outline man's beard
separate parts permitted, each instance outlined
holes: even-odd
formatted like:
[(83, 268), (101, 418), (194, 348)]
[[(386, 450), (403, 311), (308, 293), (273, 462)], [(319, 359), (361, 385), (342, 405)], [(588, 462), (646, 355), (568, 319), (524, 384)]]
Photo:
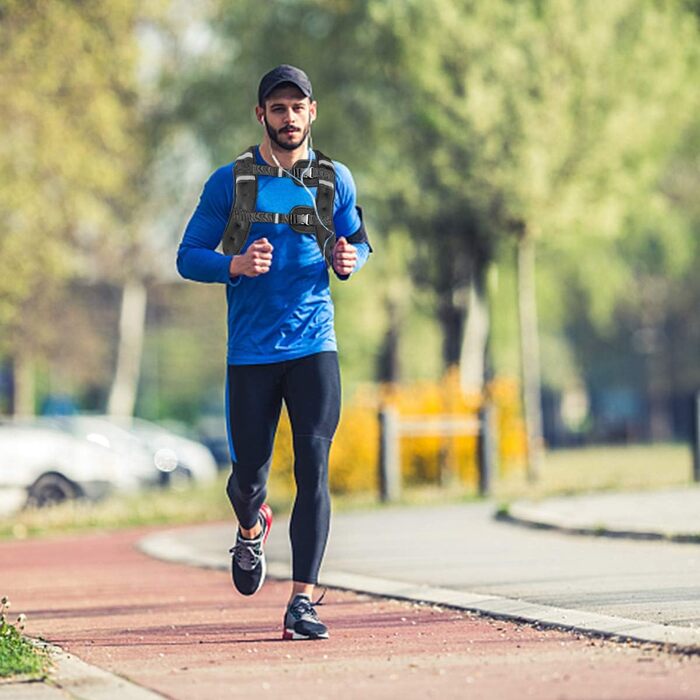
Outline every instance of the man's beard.
[[(292, 151), (300, 147), (305, 141), (309, 135), (310, 131), (310, 126), (308, 123), (301, 133), (301, 138), (298, 143), (294, 142), (287, 142), (281, 141), (277, 131), (268, 124), (266, 124), (266, 130), (271, 140), (281, 148), (285, 150)], [(283, 128), (280, 132), (284, 132)]]

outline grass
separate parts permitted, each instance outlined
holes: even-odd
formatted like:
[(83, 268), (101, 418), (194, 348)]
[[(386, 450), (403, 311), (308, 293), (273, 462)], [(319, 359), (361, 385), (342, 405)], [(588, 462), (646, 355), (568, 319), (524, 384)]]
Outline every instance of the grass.
[(118, 494), (99, 502), (79, 500), (41, 509), (26, 509), (8, 518), (0, 519), (0, 538), (23, 539), (29, 537), (79, 532), (87, 530), (109, 530), (120, 528), (156, 525), (172, 525), (220, 520), (230, 518), (232, 511), (225, 494), (225, 475), (220, 475), (218, 479), (210, 484), (167, 490), (154, 489), (132, 494)]
[(605, 491), (631, 491), (652, 490), (675, 486), (691, 484), (692, 458), (689, 447), (682, 444), (660, 444), (654, 445), (614, 446), (594, 447), (551, 451), (547, 453), (542, 465), (539, 479), (533, 483), (528, 483), (523, 470), (499, 480), (494, 489), (494, 495), (500, 500), (513, 500), (519, 498), (538, 499), (553, 496)]
[[(595, 491), (654, 489), (690, 483), (691, 461), (689, 448), (682, 445), (652, 445), (654, 446), (601, 447), (549, 452), (542, 466), (539, 480), (535, 483), (528, 482), (522, 469), (510, 471), (495, 482), (492, 497), (502, 504), (521, 498), (538, 498)], [(224, 490), (227, 476), (224, 472), (211, 484), (179, 490), (155, 490), (132, 495), (118, 495), (99, 503), (71, 502), (43, 510), (26, 510), (9, 518), (0, 519), (0, 538), (22, 539), (27, 537), (62, 534), (90, 530), (156, 525), (170, 525), (227, 520), (234, 518)], [(405, 487), (399, 505), (426, 505), (474, 500), (478, 498), (473, 488), (454, 483), (443, 488), (433, 485)], [(334, 495), (334, 511), (363, 509), (380, 507), (376, 493)], [(273, 475), (270, 486), (270, 502), (276, 513), (283, 514), (289, 511), (291, 499), (289, 487)]]
[(49, 663), (48, 655), (38, 649), (22, 636), (21, 631), (24, 625), (24, 617), (20, 615), (14, 625), (6, 620), (10, 603), (5, 596), (0, 602), (0, 678), (20, 676), (26, 679), (42, 679), (46, 674)]

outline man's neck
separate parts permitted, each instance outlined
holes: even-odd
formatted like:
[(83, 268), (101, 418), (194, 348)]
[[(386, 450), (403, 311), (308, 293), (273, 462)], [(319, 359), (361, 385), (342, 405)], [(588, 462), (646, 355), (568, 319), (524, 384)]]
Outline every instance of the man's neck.
[(297, 148), (291, 151), (281, 148), (275, 144), (267, 137), (260, 145), (260, 151), (263, 158), (269, 165), (277, 165), (277, 160), (280, 166), (286, 169), (291, 169), (298, 160), (307, 159), (309, 156), (308, 139), (305, 139), (303, 143)]

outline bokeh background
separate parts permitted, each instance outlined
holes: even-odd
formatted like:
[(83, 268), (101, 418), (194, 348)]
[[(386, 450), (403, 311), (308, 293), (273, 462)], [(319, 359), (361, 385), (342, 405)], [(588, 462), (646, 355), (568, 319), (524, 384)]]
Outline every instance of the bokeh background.
[[(378, 409), (393, 404), (403, 415), (475, 415), (486, 401), (495, 407), (499, 478), (535, 482), (549, 465), (577, 465), (563, 489), (584, 488), (595, 465), (603, 469), (597, 487), (620, 486), (612, 470), (624, 463), (635, 486), (688, 480), (695, 397), (700, 387), (700, 3), (695, 0), (235, 0), (0, 1), (0, 412), (13, 415), (89, 412), (142, 416), (209, 438), (224, 433), (225, 290), (178, 279), (174, 253), (207, 175), (261, 138), (253, 110), (259, 76), (280, 62), (297, 64), (310, 74), (319, 107), (314, 144), (353, 170), (375, 254), (351, 283), (333, 282), (344, 385), (344, 417), (333, 454), (332, 481), (336, 493), (377, 489)], [(402, 471), (408, 483), (476, 484), (474, 437), (407, 438), (402, 447)], [(291, 458), (288, 428), (282, 425), (274, 479), (288, 480)]]

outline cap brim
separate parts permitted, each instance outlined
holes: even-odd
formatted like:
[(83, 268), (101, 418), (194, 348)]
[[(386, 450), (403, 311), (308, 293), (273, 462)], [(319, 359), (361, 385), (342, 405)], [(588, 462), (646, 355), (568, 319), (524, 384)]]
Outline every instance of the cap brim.
[(289, 84), (293, 85), (299, 89), (305, 97), (309, 97), (310, 98), (312, 94), (309, 90), (292, 79), (286, 78), (282, 78), (269, 87), (261, 97), (264, 100), (276, 89), (281, 85), (285, 84)]

